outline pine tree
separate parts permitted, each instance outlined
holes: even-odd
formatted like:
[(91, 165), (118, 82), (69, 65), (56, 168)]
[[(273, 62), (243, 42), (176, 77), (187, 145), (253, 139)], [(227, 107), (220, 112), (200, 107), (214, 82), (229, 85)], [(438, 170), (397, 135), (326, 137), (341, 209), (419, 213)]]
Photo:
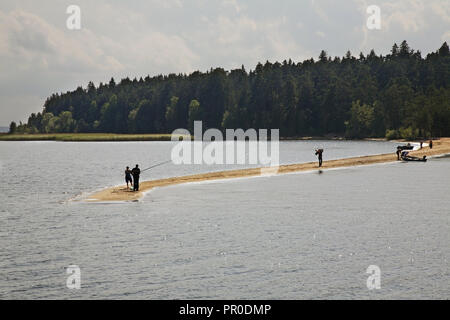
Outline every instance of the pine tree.
[(14, 122), (11, 122), (9, 129), (9, 134), (13, 134), (16, 133), (17, 126), (16, 122), (12, 121)]

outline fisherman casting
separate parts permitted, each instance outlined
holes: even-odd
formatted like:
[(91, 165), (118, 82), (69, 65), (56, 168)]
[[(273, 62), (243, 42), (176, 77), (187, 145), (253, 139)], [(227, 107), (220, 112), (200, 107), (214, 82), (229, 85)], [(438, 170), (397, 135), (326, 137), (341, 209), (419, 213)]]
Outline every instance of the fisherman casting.
[(141, 170), (139, 169), (139, 165), (135, 165), (137, 166), (131, 171), (131, 173), (133, 177), (134, 184), (133, 191), (139, 191), (139, 182)]
[(125, 174), (125, 180), (127, 184), (127, 189), (128, 189), (133, 186), (133, 191), (139, 191), (139, 184), (140, 174), (148, 170), (167, 164), (171, 162), (171, 160), (163, 162), (162, 162), (142, 170), (139, 169), (139, 165), (135, 165), (137, 166), (131, 170), (130, 170), (128, 166), (126, 167)]

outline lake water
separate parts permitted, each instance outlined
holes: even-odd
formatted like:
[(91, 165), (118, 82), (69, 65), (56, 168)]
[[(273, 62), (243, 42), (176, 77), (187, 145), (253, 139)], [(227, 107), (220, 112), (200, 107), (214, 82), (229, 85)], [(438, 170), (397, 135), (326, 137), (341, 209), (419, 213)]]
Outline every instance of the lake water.
[[(173, 143), (167, 142), (96, 143), (22, 142), (0, 142), (0, 169), (3, 179), (0, 189), (0, 299), (321, 299), (450, 299), (450, 293), (450, 209), (450, 157), (430, 159), (427, 163), (396, 163), (274, 176), (188, 184), (155, 189), (139, 202), (110, 204), (97, 204), (69, 200), (83, 198), (86, 194), (104, 187), (122, 183), (124, 166), (139, 163), (143, 167), (168, 160)], [(395, 151), (396, 144), (388, 142), (326, 141), (280, 142), (281, 164), (315, 161), (313, 150), (319, 146), (325, 149), (324, 160)], [(246, 166), (176, 166), (170, 163), (143, 174), (143, 180), (234, 168)], [(81, 268), (81, 290), (68, 290), (66, 269), (71, 264)], [(381, 271), (381, 290), (367, 290), (368, 265), (377, 265)]]

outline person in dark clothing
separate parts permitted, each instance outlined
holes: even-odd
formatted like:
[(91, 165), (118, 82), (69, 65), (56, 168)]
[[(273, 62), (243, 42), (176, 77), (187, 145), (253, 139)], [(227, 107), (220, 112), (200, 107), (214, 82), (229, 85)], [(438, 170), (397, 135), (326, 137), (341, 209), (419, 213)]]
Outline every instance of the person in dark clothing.
[(132, 178), (131, 174), (132, 172), (127, 165), (125, 172), (125, 180), (127, 185), (127, 189), (132, 186)]
[(401, 147), (397, 147), (397, 151), (396, 152), (398, 160), (400, 160), (400, 156), (402, 151)]
[(319, 166), (320, 168), (322, 165), (322, 155), (324, 150), (322, 149), (317, 149), (315, 155), (318, 156)]
[(409, 152), (407, 151), (402, 151), (401, 154), (401, 159), (404, 160), (408, 160), (408, 156)]
[(432, 139), (431, 141), (430, 139), (429, 146), (431, 150), (433, 146), (433, 144)]
[(138, 165), (136, 165), (136, 167), (131, 171), (132, 177), (133, 175), (134, 185), (134, 191), (139, 191), (139, 181), (141, 170), (140, 170)]

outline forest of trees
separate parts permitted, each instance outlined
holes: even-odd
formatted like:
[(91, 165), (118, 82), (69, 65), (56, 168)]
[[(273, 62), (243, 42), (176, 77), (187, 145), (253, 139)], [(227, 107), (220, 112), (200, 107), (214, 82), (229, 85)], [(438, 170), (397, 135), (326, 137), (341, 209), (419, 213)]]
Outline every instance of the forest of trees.
[(162, 75), (131, 80), (126, 78), (117, 83), (112, 79), (106, 84), (100, 83), (97, 88), (91, 81), (86, 88), (79, 87), (75, 91), (62, 94), (54, 94), (46, 100), (42, 113), (32, 114), (26, 124), (11, 122), (10, 133), (56, 133), (73, 132), (88, 133), (92, 132), (115, 133), (169, 133), (178, 128), (191, 129), (194, 120), (202, 120), (204, 131), (208, 128), (279, 129), (281, 137), (320, 136), (344, 136), (350, 138), (374, 137), (407, 138), (450, 136), (450, 51), (446, 42), (439, 49), (423, 58), (420, 52), (412, 49), (405, 40), (399, 46), (395, 43), (388, 56), (377, 55), (373, 50), (366, 56), (361, 53), (357, 59), (349, 52), (343, 57), (331, 57), (323, 50), (317, 60), (311, 59), (296, 63), (291, 61), (258, 63), (254, 70), (247, 72), (244, 67), (229, 71), (219, 68), (204, 73), (198, 71), (189, 75), (179, 74)]

